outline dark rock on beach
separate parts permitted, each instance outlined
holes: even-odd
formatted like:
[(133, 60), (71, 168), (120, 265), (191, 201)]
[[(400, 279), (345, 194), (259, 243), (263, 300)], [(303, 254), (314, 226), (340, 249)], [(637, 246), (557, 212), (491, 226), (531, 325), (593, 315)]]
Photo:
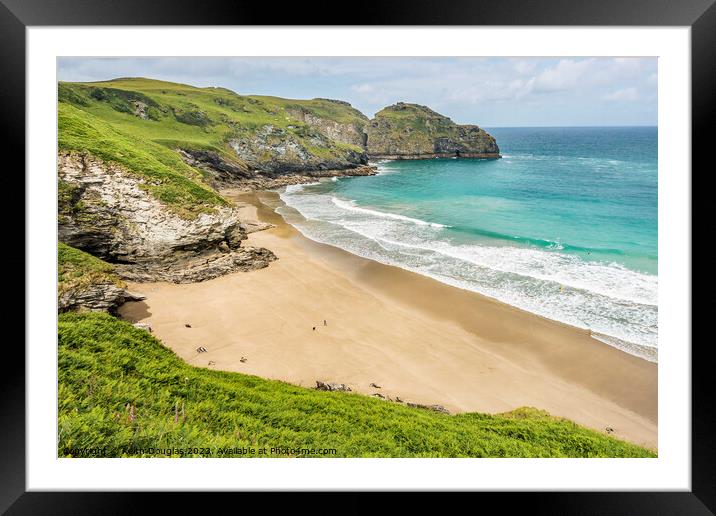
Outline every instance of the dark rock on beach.
[(351, 388), (344, 384), (340, 383), (325, 383), (321, 381), (316, 381), (316, 389), (323, 391), (341, 391), (346, 392), (351, 391)]

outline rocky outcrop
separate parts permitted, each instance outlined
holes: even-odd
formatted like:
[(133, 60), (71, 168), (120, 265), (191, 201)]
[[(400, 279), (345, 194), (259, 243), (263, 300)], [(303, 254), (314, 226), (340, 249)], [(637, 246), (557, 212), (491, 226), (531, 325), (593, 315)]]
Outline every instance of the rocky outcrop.
[(166, 281), (176, 283), (192, 283), (212, 279), (233, 272), (244, 272), (264, 268), (278, 258), (269, 250), (264, 248), (244, 247), (232, 250), (222, 246), (224, 252), (206, 253), (202, 256), (177, 261), (168, 266), (159, 266), (153, 263), (133, 264), (115, 264), (115, 269), (121, 277), (135, 282)]
[(216, 152), (208, 150), (186, 149), (177, 149), (177, 151), (185, 162), (192, 166), (205, 171), (212, 180), (214, 186), (219, 188), (225, 186), (234, 184), (239, 181), (251, 178), (255, 176), (245, 163), (233, 162), (230, 161)]
[(458, 125), (448, 118), (424, 106), (399, 102), (378, 112), (367, 128), (367, 151), (370, 159), (425, 159), (455, 157), (464, 158), (500, 158), (499, 149), (494, 138), (478, 126), (472, 125)]
[(316, 381), (316, 390), (327, 391), (348, 392), (352, 391), (350, 387), (344, 384), (340, 383), (327, 383), (320, 381)]
[(354, 109), (347, 102), (329, 99), (314, 99), (337, 104), (351, 109), (353, 115), (352, 120), (346, 121), (339, 121), (319, 116), (310, 110), (301, 106), (286, 109), (293, 118), (315, 129), (326, 137), (332, 140), (361, 148), (365, 148), (367, 140), (367, 136), (365, 129), (368, 123), (368, 118), (359, 111)]
[[(300, 184), (314, 181), (318, 178), (328, 177), (359, 176), (374, 175), (378, 172), (376, 167), (365, 164), (353, 164), (349, 167), (332, 169), (327, 167), (329, 163), (336, 166), (336, 162), (318, 162), (313, 169), (308, 165), (297, 162), (289, 167), (284, 164), (274, 163), (266, 170), (251, 170), (248, 165), (232, 162), (215, 152), (200, 150), (177, 149), (186, 163), (202, 170), (211, 178), (212, 186), (218, 190), (229, 188), (241, 188), (249, 190), (271, 189), (292, 184)], [(293, 166), (297, 167), (295, 171), (290, 171)], [(360, 161), (368, 159), (361, 156)], [(245, 141), (242, 145), (249, 145)], [(342, 166), (346, 164), (337, 163)]]
[(87, 310), (88, 311), (107, 311), (111, 313), (115, 312), (117, 308), (127, 301), (138, 301), (144, 299), (144, 296), (130, 293), (124, 288), (113, 282), (108, 282), (81, 286), (74, 286), (70, 288), (61, 288), (58, 294), (58, 312)]
[(231, 206), (218, 207), (188, 218), (171, 210), (146, 191), (147, 181), (125, 171), (119, 166), (105, 162), (87, 154), (62, 153), (58, 156), (59, 196), (58, 230), (59, 240), (116, 265), (119, 273), (126, 278), (160, 279), (170, 281), (199, 281), (232, 271), (264, 267), (276, 257), (268, 250), (240, 247), (246, 235), (238, 217), (238, 210)]
[(366, 176), (376, 175), (378, 172), (377, 167), (365, 165), (360, 167), (340, 170), (329, 170), (307, 171), (301, 173), (281, 175), (277, 177), (269, 177), (262, 175), (257, 175), (252, 178), (243, 180), (236, 182), (231, 185), (239, 190), (267, 190), (295, 184), (304, 184), (314, 182), (321, 178), (337, 177)]
[[(367, 155), (361, 149), (341, 148), (318, 131), (305, 134), (305, 128), (282, 128), (268, 124), (255, 131), (230, 139), (227, 144), (235, 151), (238, 158), (258, 175), (273, 177), (285, 174), (300, 173), (315, 171), (349, 169), (367, 164)], [(300, 137), (295, 132), (302, 132)], [(316, 149), (322, 149), (317, 154)]]

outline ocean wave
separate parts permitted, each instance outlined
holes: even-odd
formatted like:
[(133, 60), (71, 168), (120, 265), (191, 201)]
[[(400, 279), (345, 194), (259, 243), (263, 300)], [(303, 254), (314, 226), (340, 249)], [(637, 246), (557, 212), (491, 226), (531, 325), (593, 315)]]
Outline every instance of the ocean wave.
[(419, 225), (424, 225), (439, 228), (445, 228), (450, 226), (438, 223), (429, 222), (401, 215), (358, 207), (355, 203), (355, 201), (344, 201), (332, 196), (331, 199), (334, 205), (342, 209), (375, 217), (392, 219), (404, 221)]
[(383, 163), (385, 163), (388, 161), (384, 161), (376, 163), (377, 169), (377, 175), (384, 175), (393, 174), (398, 172), (398, 170), (394, 168), (384, 166)]
[(317, 185), (321, 184), (318, 182), (314, 182), (312, 183), (294, 184), (286, 186), (284, 192), (289, 195), (298, 193), (303, 191), (305, 187), (310, 186)]
[(657, 306), (657, 277), (632, 271), (618, 264), (613, 263), (587, 262), (576, 257), (562, 254), (546, 253), (542, 251), (510, 247), (500, 247), (477, 245), (468, 245), (458, 246), (443, 242), (435, 241), (422, 245), (417, 245), (391, 240), (369, 233), (359, 233), (364, 237), (378, 240), (391, 245), (433, 252), (497, 271), (552, 283), (556, 288), (565, 287), (582, 290), (617, 300), (627, 301), (644, 305)]
[(494, 238), (496, 239), (517, 242), (550, 250), (559, 250), (576, 251), (586, 253), (594, 253), (618, 255), (624, 255), (623, 251), (619, 249), (602, 247), (588, 247), (571, 244), (560, 241), (536, 238), (497, 232), (478, 228), (453, 228), (458, 232)]
[(592, 332), (591, 337), (601, 342), (617, 348), (628, 353), (639, 356), (651, 362), (658, 362), (658, 348), (655, 346), (637, 344), (626, 341), (607, 335)]
[(358, 255), (419, 273), (456, 287), (477, 292), (525, 310), (606, 336), (600, 340), (618, 339), (608, 344), (626, 342), (617, 346), (648, 359), (657, 345), (658, 295), (658, 281), (656, 276), (637, 272), (616, 263), (588, 261), (563, 251), (564, 243), (552, 242), (552, 248), (520, 245), (487, 245), (450, 240), (454, 230), (445, 225), (359, 206), (353, 201), (343, 200), (329, 194), (284, 191), (281, 199), (303, 217), (286, 218), (309, 238), (339, 247)]

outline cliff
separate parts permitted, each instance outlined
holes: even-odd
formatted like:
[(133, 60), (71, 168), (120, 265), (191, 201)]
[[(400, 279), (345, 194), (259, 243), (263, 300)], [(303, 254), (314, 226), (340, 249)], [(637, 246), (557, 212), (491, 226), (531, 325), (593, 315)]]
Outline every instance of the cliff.
[(243, 96), (223, 88), (202, 88), (141, 78), (129, 78), (95, 83), (59, 83), (59, 104), (70, 106), (110, 124), (113, 129), (172, 150), (194, 167), (200, 167), (209, 183), (218, 186), (237, 183), (259, 177), (274, 178), (289, 174), (333, 171), (335, 175), (366, 167), (367, 157), (363, 143), (363, 128), (367, 122), (367, 117), (346, 103), (327, 99), (296, 100), (257, 96)]
[(450, 119), (424, 106), (399, 102), (378, 112), (367, 127), (367, 152), (371, 159), (422, 159), (454, 157), (473, 158), (500, 158), (499, 149), (494, 138), (478, 126), (456, 124)]
[(120, 279), (111, 265), (89, 254), (59, 242), (58, 247), (58, 312), (75, 311), (106, 311), (113, 312), (122, 304), (127, 301), (145, 299), (141, 296), (129, 293), (124, 282)]
[(58, 83), (58, 228), (59, 240), (113, 264), (115, 272), (123, 278), (142, 281), (159, 280), (178, 282), (200, 281), (233, 271), (266, 267), (275, 257), (269, 250), (242, 246), (247, 231), (232, 203), (218, 193), (224, 188), (270, 188), (338, 175), (371, 175), (376, 173), (367, 158), (420, 159), (435, 157), (500, 157), (495, 139), (477, 126), (461, 126), (426, 107), (400, 103), (381, 110), (372, 121), (345, 101), (321, 98), (300, 100), (263, 96), (243, 96), (223, 88), (202, 88), (141, 78), (129, 78), (93, 83)]
[(297, 101), (267, 97), (245, 97), (221, 88), (200, 88), (145, 79), (120, 79), (98, 83), (60, 83), (58, 87), (58, 231), (60, 240), (113, 264), (120, 277), (136, 280), (201, 281), (229, 272), (263, 267), (276, 258), (269, 250), (242, 246), (246, 231), (236, 208), (216, 191), (221, 187), (270, 187), (315, 177), (349, 174), (373, 174), (363, 147), (354, 144), (367, 118), (345, 103), (323, 99)]
[(239, 219), (237, 209), (229, 205), (219, 204), (201, 211), (177, 211), (153, 196), (150, 189), (152, 181), (137, 176), (118, 164), (104, 161), (90, 154), (61, 152), (59, 156), (58, 236), (60, 241), (88, 252), (115, 265), (114, 270), (124, 278), (141, 281), (163, 280), (181, 283), (206, 280), (229, 272), (262, 268), (276, 257), (264, 248), (245, 247), (240, 244), (246, 237), (246, 230)]

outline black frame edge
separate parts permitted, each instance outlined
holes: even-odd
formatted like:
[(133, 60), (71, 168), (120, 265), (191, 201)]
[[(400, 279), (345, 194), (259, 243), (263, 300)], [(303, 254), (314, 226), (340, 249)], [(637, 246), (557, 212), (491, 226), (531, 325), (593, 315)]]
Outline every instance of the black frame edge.
[(434, 0), (363, 0), (349, 16), (336, 16), (336, 4), (330, 0), (318, 0), (309, 6), (299, 3), (283, 3), (280, 9), (269, 3), (242, 1), (205, 0), (199, 11), (195, 2), (184, 0), (155, 0), (150, 3), (143, 0), (124, 0), (120, 3), (103, 0), (6, 0), (2, 0), (25, 25), (315, 25), (531, 25), (625, 25), (648, 26), (652, 25), (689, 26), (712, 4), (714, 0), (602, 0), (598, 2), (586, 0), (546, 0), (527, 2), (523, 0), (452, 0), (448, 3), (441, 3)]
[[(703, 174), (713, 169), (711, 147), (713, 142), (708, 133), (713, 133), (714, 119), (716, 112), (716, 4), (712, 4), (710, 8), (697, 19), (691, 28), (692, 44), (692, 188), (692, 236), (702, 234), (693, 227), (701, 217), (695, 216), (697, 212), (693, 212), (693, 184), (696, 168)], [(713, 375), (708, 347), (703, 345), (699, 346), (692, 344), (692, 491), (711, 511), (716, 511), (716, 445), (714, 441), (716, 430), (714, 422), (716, 413), (713, 400), (710, 395), (713, 391), (713, 385), (709, 380)], [(692, 302), (692, 312), (702, 308)], [(692, 276), (695, 263), (692, 244)]]
[[(680, 2), (665, 0), (604, 0), (600, 2), (570, 2), (566, 0), (544, 0), (540, 4), (508, 0), (455, 1), (449, 8), (438, 8), (433, 0), (421, 0), (411, 3), (396, 0), (382, 6), (369, 3), (357, 22), (362, 25), (647, 25), (692, 26), (692, 168), (706, 169), (712, 143), (708, 135), (716, 112), (716, 5), (713, 0), (691, 0)], [(0, 84), (0, 107), (7, 149), (25, 149), (25, 30), (28, 25), (187, 25), (265, 24), (268, 19), (272, 25), (307, 22), (315, 26), (317, 18), (289, 9), (277, 16), (270, 4), (260, 6), (228, 2), (210, 2), (216, 8), (195, 11), (197, 4), (189, 0), (158, 1), (149, 5), (138, 0), (124, 0), (121, 10), (112, 9), (112, 2), (105, 0), (57, 0), (51, 4), (38, 0), (0, 0), (0, 60), (4, 77)], [(710, 394), (711, 365), (705, 347), (692, 348), (692, 492), (599, 493), (510, 493), (510, 498), (538, 513), (621, 514), (713, 514), (716, 509), (716, 448), (713, 443), (715, 410)], [(16, 514), (46, 512), (57, 514), (85, 512), (122, 513), (139, 503), (155, 500), (158, 495), (147, 493), (25, 493), (25, 353), (16, 346), (6, 346), (7, 362), (13, 366), (1, 378), (0, 412), (3, 418), (0, 435), (5, 448), (0, 465), (0, 511)], [(12, 242), (23, 241), (22, 252), (13, 255), (9, 263), (15, 271), (23, 267), (27, 276), (25, 260), (25, 225), (16, 223), (17, 215), (5, 208), (14, 228), (8, 228)], [(192, 494), (172, 493), (170, 507), (189, 509), (200, 499)], [(352, 495), (354, 503), (343, 505), (352, 512), (365, 500), (372, 500), (376, 495)], [(483, 492), (480, 497), (504, 502), (504, 495)], [(350, 18), (320, 21), (328, 25), (352, 22)], [(15, 170), (25, 170), (24, 151), (17, 164)], [(332, 7), (322, 2), (316, 8), (331, 13)], [(414, 498), (426, 509), (424, 496), (415, 493)], [(17, 182), (25, 193), (25, 175)], [(214, 493), (222, 502), (230, 495)], [(296, 493), (301, 499), (310, 495)]]
[[(15, 182), (13, 191), (23, 193), (14, 197), (17, 204), (8, 202), (3, 204), (3, 219), (10, 222), (4, 225), (8, 233), (6, 242), (12, 242), (15, 251), (5, 265), (10, 270), (27, 272), (25, 258), (25, 213), (24, 209), (25, 187), (25, 25), (0, 2), (0, 60), (3, 77), (0, 81), (0, 112), (5, 148), (13, 151), (14, 165), (5, 167), (9, 183)], [(13, 339), (6, 339), (7, 366), (0, 377), (0, 412), (2, 419), (0, 426), (0, 442), (4, 446), (0, 463), (0, 511), (4, 511), (11, 503), (25, 492), (25, 347), (10, 344)], [(16, 306), (21, 305), (24, 314), (25, 304), (25, 286), (17, 274), (10, 277), (19, 283), (13, 290), (24, 293), (15, 299)], [(14, 321), (19, 326), (17, 321), (24, 320), (24, 315)], [(18, 212), (23, 214), (23, 221), (19, 220)], [(24, 336), (24, 322), (20, 333)]]

